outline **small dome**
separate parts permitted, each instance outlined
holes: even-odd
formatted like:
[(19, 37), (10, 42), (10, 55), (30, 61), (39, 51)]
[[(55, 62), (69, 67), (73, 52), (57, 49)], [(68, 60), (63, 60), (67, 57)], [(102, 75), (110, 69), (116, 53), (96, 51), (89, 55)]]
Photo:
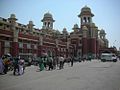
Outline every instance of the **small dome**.
[(91, 9), (89, 7), (85, 6), (81, 9), (82, 12), (87, 11), (91, 12)]
[(33, 21), (29, 21), (29, 24), (28, 25), (36, 26), (33, 24)]
[(78, 25), (79, 24), (75, 24), (73, 28), (79, 28)]
[(56, 33), (57, 34), (61, 34), (59, 30), (56, 30), (55, 34)]
[(63, 28), (63, 32), (67, 32), (67, 29), (65, 28)]
[(65, 29), (64, 27), (62, 32), (67, 34), (68, 33), (66, 27)]
[(29, 21), (29, 24), (32, 25), (33, 25), (33, 21)]
[(85, 26), (83, 26), (82, 28), (83, 30), (87, 30), (89, 29)]
[(15, 20), (16, 21), (17, 20), (15, 14), (11, 14), (10, 17), (10, 18), (7, 19), (9, 20)]
[(104, 41), (108, 43), (109, 42), (108, 39), (104, 39), (106, 40)]
[(66, 28), (63, 28), (63, 31), (66, 31)]
[(11, 18), (16, 18), (15, 14), (11, 14), (10, 17)]
[(52, 18), (52, 14), (51, 14), (48, 12), (44, 14), (44, 18)]
[(105, 30), (101, 29), (100, 32), (100, 34), (105, 34)]

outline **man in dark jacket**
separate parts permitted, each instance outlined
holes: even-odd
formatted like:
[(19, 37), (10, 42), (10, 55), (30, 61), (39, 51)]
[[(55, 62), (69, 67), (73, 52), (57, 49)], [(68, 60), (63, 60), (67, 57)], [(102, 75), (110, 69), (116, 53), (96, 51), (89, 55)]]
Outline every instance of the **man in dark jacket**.
[(17, 58), (14, 58), (13, 63), (14, 68), (13, 75), (16, 75), (16, 71), (17, 72), (19, 76), (19, 62), (18, 64), (19, 58), (15, 57)]

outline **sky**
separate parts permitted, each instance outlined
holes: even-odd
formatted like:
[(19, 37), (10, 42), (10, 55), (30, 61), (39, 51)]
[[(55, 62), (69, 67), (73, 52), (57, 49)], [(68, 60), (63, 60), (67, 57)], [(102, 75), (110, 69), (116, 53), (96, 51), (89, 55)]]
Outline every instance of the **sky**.
[(91, 8), (92, 13), (96, 16), (93, 17), (93, 21), (100, 30), (103, 29), (104, 29), (107, 35), (106, 36), (106, 37), (109, 41), (109, 46), (116, 46), (117, 48), (117, 50), (120, 46), (120, 9), (120, 0), (0, 0), (0, 17), (7, 18), (8, 18), (11, 16), (9, 15), (13, 13), (17, 16), (15, 17), (19, 20), (17, 22), (27, 25), (30, 20), (32, 20), (35, 25), (35, 28), (39, 28), (39, 30), (42, 26), (42, 22), (41, 21), (44, 15), (44, 14), (48, 12), (52, 14), (54, 21), (55, 19), (54, 25), (54, 29), (61, 31), (65, 28), (69, 31), (67, 32), (71, 32), (74, 25), (74, 24), (78, 24), (80, 28), (80, 18), (78, 18), (79, 13), (81, 12), (81, 8), (82, 8), (86, 5)]

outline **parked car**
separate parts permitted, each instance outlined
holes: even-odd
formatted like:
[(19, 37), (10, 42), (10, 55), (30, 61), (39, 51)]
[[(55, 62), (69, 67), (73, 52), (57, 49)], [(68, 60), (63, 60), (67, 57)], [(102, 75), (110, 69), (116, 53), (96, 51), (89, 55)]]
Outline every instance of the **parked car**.
[(111, 61), (116, 62), (117, 60), (117, 56), (115, 54), (111, 53), (102, 53), (101, 56), (101, 60), (102, 62)]

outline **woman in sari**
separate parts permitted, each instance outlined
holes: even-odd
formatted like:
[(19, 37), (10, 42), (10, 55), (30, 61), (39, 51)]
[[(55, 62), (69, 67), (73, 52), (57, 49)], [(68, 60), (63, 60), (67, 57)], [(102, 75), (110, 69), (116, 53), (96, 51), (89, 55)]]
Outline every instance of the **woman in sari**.
[(39, 65), (40, 71), (43, 71), (44, 69), (44, 61), (43, 63), (44, 57), (40, 57), (42, 58), (39, 58)]

